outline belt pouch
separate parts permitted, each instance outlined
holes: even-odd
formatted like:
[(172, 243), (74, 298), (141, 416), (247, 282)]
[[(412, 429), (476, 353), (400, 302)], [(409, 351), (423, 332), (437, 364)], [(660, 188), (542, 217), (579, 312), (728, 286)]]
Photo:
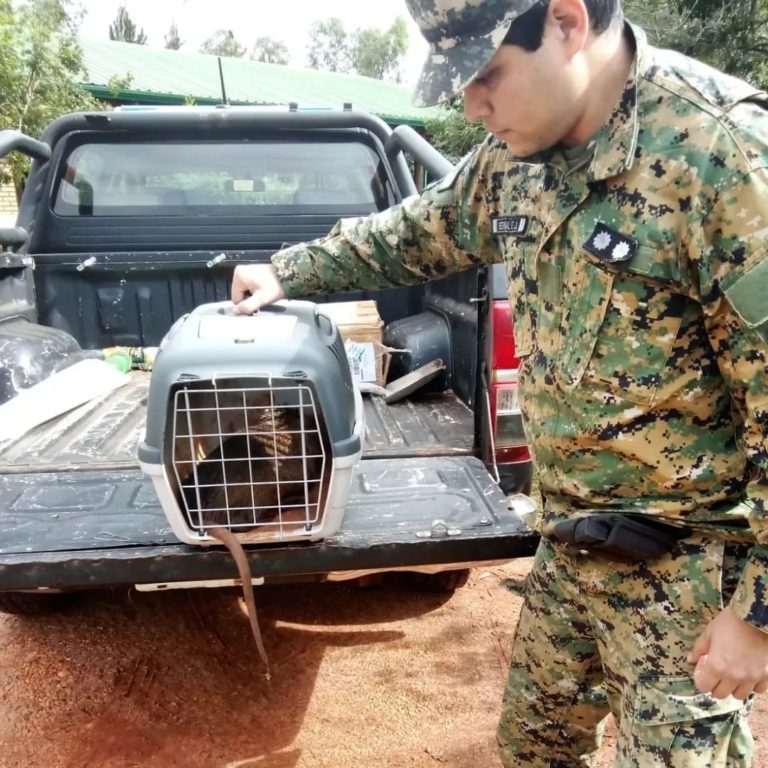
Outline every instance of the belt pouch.
[(690, 530), (617, 514), (608, 514), (563, 521), (556, 524), (553, 530), (553, 535), (556, 540), (575, 547), (599, 554), (607, 558), (623, 562), (634, 563), (657, 559), (670, 551), (676, 542), (690, 534)]

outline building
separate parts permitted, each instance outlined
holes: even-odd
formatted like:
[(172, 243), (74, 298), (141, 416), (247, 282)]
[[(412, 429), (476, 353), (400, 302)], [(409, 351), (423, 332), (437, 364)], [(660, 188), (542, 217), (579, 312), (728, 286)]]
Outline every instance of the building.
[[(15, 189), (12, 184), (0, 182), (0, 228), (10, 227), (14, 225), (17, 212), (17, 205)], [(4, 166), (0, 160), (0, 172), (2, 172)]]
[[(436, 108), (416, 108), (411, 103), (412, 91), (410, 87), (366, 77), (250, 61), (246, 59), (221, 58), (221, 68), (217, 56), (156, 48), (123, 42), (81, 40), (87, 79), (78, 84), (95, 97), (114, 105), (213, 105), (223, 103), (225, 97), (232, 105), (296, 105), (301, 109), (342, 109), (346, 104), (357, 110), (374, 113), (391, 125), (405, 124), (420, 129), (426, 119), (436, 113)], [(13, 225), (16, 214), (16, 197), (12, 186), (0, 186), (0, 227)]]
[(425, 119), (437, 111), (433, 108), (417, 108), (411, 104), (412, 88), (394, 83), (359, 76), (257, 62), (236, 58), (221, 58), (221, 73), (218, 57), (112, 41), (81, 41), (88, 78), (80, 85), (97, 98), (116, 104), (211, 105), (223, 103), (224, 97), (233, 105), (297, 105), (302, 109), (341, 109), (349, 103), (353, 109), (374, 113), (392, 125), (407, 124), (418, 128), (423, 126)]

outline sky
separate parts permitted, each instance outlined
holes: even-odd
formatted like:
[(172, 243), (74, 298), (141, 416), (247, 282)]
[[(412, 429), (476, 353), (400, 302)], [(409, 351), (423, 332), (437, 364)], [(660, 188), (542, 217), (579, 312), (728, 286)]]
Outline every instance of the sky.
[(83, 38), (95, 40), (107, 40), (110, 23), (114, 21), (120, 2), (125, 2), (130, 17), (139, 29), (143, 28), (152, 47), (163, 47), (165, 35), (175, 19), (183, 44), (181, 51), (197, 52), (202, 42), (220, 28), (231, 29), (236, 39), (249, 50), (258, 36), (269, 36), (285, 42), (291, 54), (291, 66), (305, 66), (309, 29), (314, 21), (336, 16), (344, 22), (345, 28), (351, 32), (360, 27), (388, 28), (399, 14), (407, 20), (410, 46), (403, 65), (403, 83), (414, 85), (427, 52), (427, 46), (409, 15), (404, 0), (79, 0), (84, 13), (80, 29)]

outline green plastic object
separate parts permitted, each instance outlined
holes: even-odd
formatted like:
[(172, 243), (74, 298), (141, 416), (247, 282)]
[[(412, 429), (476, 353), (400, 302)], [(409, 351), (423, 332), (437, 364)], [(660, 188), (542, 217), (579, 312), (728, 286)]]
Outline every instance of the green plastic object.
[(132, 368), (132, 359), (130, 355), (118, 352), (105, 356), (105, 361), (116, 368), (118, 370), (123, 373), (128, 373)]

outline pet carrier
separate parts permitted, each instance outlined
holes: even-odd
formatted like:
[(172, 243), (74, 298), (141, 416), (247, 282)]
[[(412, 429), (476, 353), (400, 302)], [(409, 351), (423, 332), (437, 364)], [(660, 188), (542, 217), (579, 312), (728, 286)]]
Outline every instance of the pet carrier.
[(349, 494), (352, 472), (361, 455), (363, 423), (361, 396), (353, 385), (343, 343), (335, 324), (308, 302), (289, 301), (267, 307), (254, 316), (234, 315), (231, 303), (203, 305), (177, 322), (162, 342), (151, 376), (145, 438), (138, 448), (142, 469), (150, 475), (174, 534), (190, 544), (218, 544), (209, 531), (226, 527), (243, 543), (295, 540), (316, 540), (333, 534), (339, 528)]

